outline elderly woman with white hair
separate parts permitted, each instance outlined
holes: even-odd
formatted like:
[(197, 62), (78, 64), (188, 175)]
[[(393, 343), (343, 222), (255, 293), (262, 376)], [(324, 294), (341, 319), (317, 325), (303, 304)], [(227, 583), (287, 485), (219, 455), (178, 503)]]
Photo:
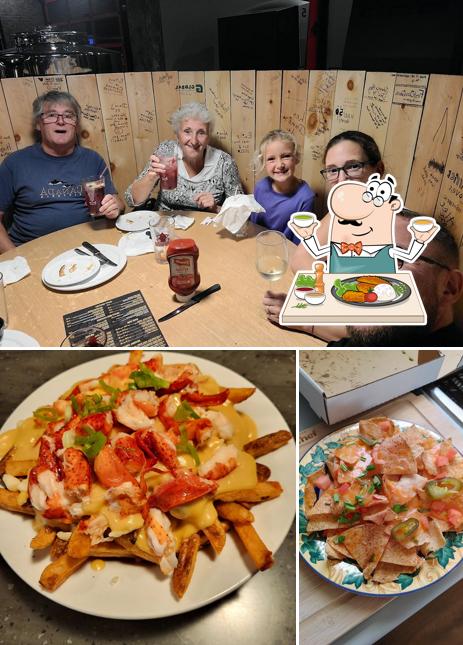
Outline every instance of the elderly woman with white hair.
[(129, 206), (136, 207), (145, 203), (162, 176), (166, 174), (166, 166), (160, 161), (160, 157), (176, 155), (178, 164), (178, 179), (176, 188), (168, 190), (161, 186), (155, 204), (156, 210), (199, 210), (217, 213), (221, 205), (228, 196), (243, 192), (236, 163), (230, 155), (209, 145), (209, 140), (212, 121), (211, 114), (203, 104), (193, 102), (183, 106), (173, 113), (171, 121), (177, 139), (165, 141), (159, 145), (142, 171), (126, 191), (125, 198)]

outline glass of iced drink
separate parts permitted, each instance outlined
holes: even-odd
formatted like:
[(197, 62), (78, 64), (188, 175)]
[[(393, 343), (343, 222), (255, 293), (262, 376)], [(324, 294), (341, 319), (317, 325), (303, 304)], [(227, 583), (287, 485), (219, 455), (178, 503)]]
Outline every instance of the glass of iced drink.
[(165, 190), (171, 190), (177, 188), (177, 179), (178, 173), (177, 156), (159, 156), (160, 162), (166, 166), (166, 173), (163, 175), (161, 175), (161, 187)]
[(105, 194), (105, 181), (104, 177), (89, 177), (82, 180), (82, 186), (84, 195), (85, 203), (89, 211), (89, 213), (92, 217), (96, 217), (100, 215), (99, 211)]

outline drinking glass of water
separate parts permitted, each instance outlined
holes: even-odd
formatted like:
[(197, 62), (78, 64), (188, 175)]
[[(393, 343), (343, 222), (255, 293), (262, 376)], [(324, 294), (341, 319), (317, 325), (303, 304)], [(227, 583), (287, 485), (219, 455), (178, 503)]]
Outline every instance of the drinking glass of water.
[(270, 230), (266, 230), (259, 233), (256, 238), (256, 268), (263, 278), (270, 281), (277, 281), (283, 276), (287, 269), (288, 265), (288, 253), (287, 240), (284, 234), (278, 231)]

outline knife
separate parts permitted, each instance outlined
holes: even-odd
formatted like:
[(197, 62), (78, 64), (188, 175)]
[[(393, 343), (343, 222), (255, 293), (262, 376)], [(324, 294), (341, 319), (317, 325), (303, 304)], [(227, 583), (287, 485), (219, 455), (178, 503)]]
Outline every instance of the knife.
[(88, 242), (84, 241), (81, 245), (83, 247), (90, 251), (90, 252), (102, 262), (108, 264), (112, 266), (118, 266), (117, 264), (108, 258), (100, 251), (94, 246)]
[(187, 303), (183, 304), (176, 309), (169, 313), (158, 319), (158, 322), (162, 322), (167, 320), (175, 316), (183, 311), (188, 308), (196, 304), (209, 295), (221, 289), (220, 284), (215, 284), (203, 291), (193, 296)]

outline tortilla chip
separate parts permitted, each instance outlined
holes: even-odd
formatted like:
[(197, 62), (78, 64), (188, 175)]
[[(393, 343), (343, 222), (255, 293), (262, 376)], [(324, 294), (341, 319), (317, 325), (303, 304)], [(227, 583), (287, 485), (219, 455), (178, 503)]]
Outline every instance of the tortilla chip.
[(307, 518), (310, 518), (317, 515), (326, 514), (331, 514), (333, 509), (333, 500), (330, 494), (322, 494), (318, 500), (313, 507), (308, 510), (306, 514)]
[(393, 538), (391, 538), (387, 544), (381, 557), (381, 563), (393, 565), (397, 565), (411, 567), (414, 571), (422, 561), (417, 554), (416, 546), (415, 548), (408, 549), (404, 547)]
[(336, 541), (338, 536), (332, 536), (327, 538), (326, 545), (326, 552), (328, 557), (330, 557), (328, 554), (328, 548), (332, 552), (339, 554), (334, 557), (342, 559), (346, 557), (350, 558), (351, 556), (349, 552), (344, 545), (344, 543), (339, 543)]
[(415, 458), (419, 457), (425, 449), (429, 447), (430, 438), (428, 433), (414, 425), (413, 425), (402, 432), (401, 436), (402, 436), (410, 447)]
[(359, 421), (359, 434), (373, 440), (381, 441), (395, 434), (396, 430), (394, 424), (391, 422), (389, 427), (381, 426), (380, 427), (379, 422), (386, 421), (391, 421), (386, 417), (377, 417)]
[(463, 480), (463, 458), (459, 455), (457, 455), (452, 463), (449, 464), (446, 468), (446, 477), (452, 477), (458, 479)]
[(380, 562), (376, 568), (373, 574), (371, 579), (375, 582), (382, 583), (395, 581), (401, 573), (413, 573), (416, 569), (412, 567), (405, 565), (399, 565)]
[(316, 531), (320, 531), (326, 529), (332, 529), (339, 528), (339, 524), (336, 517), (332, 514), (320, 514), (316, 516), (309, 518), (307, 524), (307, 533), (311, 533)]
[(306, 485), (304, 489), (304, 513), (307, 518), (309, 512), (315, 504), (317, 500), (315, 489), (313, 485), (310, 481), (307, 481)]
[(417, 466), (415, 458), (409, 445), (401, 435), (397, 434), (384, 440), (382, 443), (374, 447), (375, 461), (382, 473), (390, 475), (408, 475), (417, 473)]
[(427, 543), (421, 547), (421, 551), (426, 555), (431, 552), (436, 551), (445, 546), (446, 542), (446, 539), (443, 534), (439, 525), (430, 518), (429, 519), (429, 527), (427, 531), (429, 537), (429, 541), (425, 542)]
[(368, 523), (348, 529), (343, 535), (345, 536), (344, 545), (349, 552), (351, 557), (357, 562), (362, 569), (364, 577), (368, 580), (380, 560), (389, 538), (383, 527)]

